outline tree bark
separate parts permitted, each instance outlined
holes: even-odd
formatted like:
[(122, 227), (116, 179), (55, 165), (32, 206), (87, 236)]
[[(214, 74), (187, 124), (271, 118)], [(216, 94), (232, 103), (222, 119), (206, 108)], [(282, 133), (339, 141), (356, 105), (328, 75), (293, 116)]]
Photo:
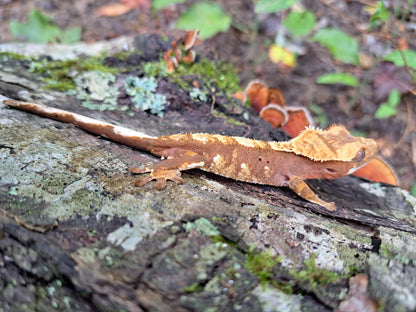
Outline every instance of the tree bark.
[[(65, 311), (206, 311), (279, 311), (284, 305), (291, 311), (327, 311), (336, 309), (347, 296), (350, 285), (347, 278), (357, 273), (363, 273), (369, 279), (368, 296), (382, 311), (414, 311), (416, 306), (416, 253), (415, 198), (399, 188), (371, 182), (355, 177), (347, 177), (332, 181), (312, 181), (308, 182), (323, 199), (336, 202), (337, 211), (329, 212), (317, 205), (306, 202), (287, 189), (238, 182), (196, 170), (183, 172), (184, 184), (179, 185), (169, 182), (166, 189), (157, 192), (150, 184), (140, 188), (133, 187), (135, 177), (128, 174), (128, 167), (158, 160), (151, 155), (92, 135), (74, 127), (0, 105), (0, 303), (0, 311), (49, 311), (53, 308)], [(50, 105), (128, 127), (154, 136), (190, 131), (246, 136), (258, 139), (284, 139), (283, 135), (236, 102), (232, 110), (222, 90), (217, 90), (203, 103), (192, 101), (186, 91), (166, 77), (159, 80), (158, 92), (163, 93), (169, 101), (163, 119), (145, 112), (116, 110), (108, 112), (92, 111), (81, 106), (78, 98), (56, 91), (44, 90), (38, 76), (23, 69), (31, 60), (6, 61), (0, 58), (0, 99), (13, 98)], [(145, 44), (148, 57), (162, 53), (164, 45), (163, 40), (144, 35), (128, 40), (140, 51)], [(261, 260), (257, 272), (249, 263), (256, 254)], [(271, 255), (283, 257), (268, 268), (268, 263), (274, 261)], [(226, 121), (228, 117), (241, 121), (237, 125)], [(49, 56), (53, 56), (53, 46), (47, 46)], [(213, 108), (227, 116), (220, 118)], [(242, 117), (244, 110), (249, 116), (248, 121)], [(121, 94), (119, 102), (127, 102)], [(141, 63), (149, 61), (142, 56)]]

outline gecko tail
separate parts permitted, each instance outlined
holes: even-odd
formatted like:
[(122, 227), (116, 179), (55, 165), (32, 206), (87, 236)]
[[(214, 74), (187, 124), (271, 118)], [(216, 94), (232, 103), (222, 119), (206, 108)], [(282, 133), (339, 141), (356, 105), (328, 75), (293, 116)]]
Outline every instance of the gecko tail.
[(33, 103), (20, 101), (9, 99), (2, 102), (9, 106), (33, 113), (34, 114), (56, 120), (61, 122), (73, 124), (82, 129), (87, 131), (104, 137), (110, 140), (143, 150), (150, 151), (156, 142), (156, 137), (152, 137), (140, 132), (129, 129), (124, 127), (113, 125), (109, 123), (64, 110)]

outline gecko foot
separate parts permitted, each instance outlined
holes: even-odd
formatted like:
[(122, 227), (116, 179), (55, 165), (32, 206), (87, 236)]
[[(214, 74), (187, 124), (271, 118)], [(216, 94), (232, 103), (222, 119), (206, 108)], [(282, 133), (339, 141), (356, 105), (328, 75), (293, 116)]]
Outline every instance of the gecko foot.
[(293, 175), (290, 179), (289, 183), (289, 187), (301, 197), (311, 202), (318, 204), (322, 206), (329, 211), (336, 211), (336, 207), (334, 203), (335, 202), (327, 202), (319, 198), (309, 187), (303, 180)]
[[(157, 180), (156, 181), (154, 185), (154, 188), (161, 190), (165, 188), (166, 186), (166, 181), (169, 180), (173, 181), (178, 184), (179, 184), (183, 183), (183, 179), (181, 178), (181, 174), (179, 170), (171, 169), (172, 170), (160, 169), (155, 169), (150, 171), (152, 172), (147, 176), (139, 179), (134, 182), (134, 185), (140, 187), (153, 180)], [(140, 172), (134, 171), (133, 172), (130, 168), (130, 172), (135, 173), (143, 173), (147, 171)], [(136, 169), (138, 168), (133, 168)]]
[(317, 203), (319, 204), (325, 208), (330, 211), (336, 211), (336, 207), (334, 202), (328, 202), (322, 201)]

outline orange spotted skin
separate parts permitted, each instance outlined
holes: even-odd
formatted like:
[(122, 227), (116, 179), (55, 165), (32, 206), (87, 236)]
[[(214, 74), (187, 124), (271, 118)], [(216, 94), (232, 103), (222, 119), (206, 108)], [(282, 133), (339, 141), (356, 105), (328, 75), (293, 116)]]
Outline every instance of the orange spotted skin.
[(75, 124), (80, 128), (126, 145), (147, 151), (164, 159), (159, 162), (147, 168), (130, 168), (130, 173), (139, 174), (149, 172), (150, 174), (136, 181), (134, 185), (141, 186), (155, 179), (154, 187), (158, 189), (166, 188), (166, 181), (171, 180), (177, 183), (182, 183), (181, 171), (189, 169), (197, 168), (236, 180), (275, 186), (287, 186), (303, 198), (309, 201), (320, 205), (331, 211), (337, 210), (334, 203), (321, 200), (303, 180), (320, 178), (327, 179), (335, 179), (351, 173), (363, 166), (377, 155), (377, 146), (374, 140), (370, 139), (352, 136), (343, 126), (337, 125), (332, 126), (326, 130), (308, 128), (295, 138), (286, 142), (268, 142), (244, 138), (202, 133), (186, 134), (179, 134), (157, 137), (151, 137), (138, 132), (66, 111), (37, 104), (6, 99), (5, 104), (17, 108), (60, 121)]

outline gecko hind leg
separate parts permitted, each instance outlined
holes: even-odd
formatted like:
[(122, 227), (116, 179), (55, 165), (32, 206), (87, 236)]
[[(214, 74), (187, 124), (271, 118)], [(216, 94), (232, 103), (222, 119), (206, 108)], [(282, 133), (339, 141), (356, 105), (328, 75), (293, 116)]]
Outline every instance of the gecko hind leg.
[(330, 211), (335, 211), (336, 209), (334, 202), (327, 202), (319, 198), (310, 188), (306, 183), (306, 182), (299, 178), (300, 177), (292, 176), (289, 181), (289, 187), (301, 197), (307, 200), (308, 201), (318, 204)]
[[(157, 180), (156, 181), (154, 185), (154, 188), (161, 190), (165, 188), (166, 186), (166, 181), (169, 180), (173, 181), (178, 184), (179, 184), (183, 183), (183, 179), (181, 178), (181, 174), (180, 170), (174, 169), (154, 169), (156, 170), (151, 170), (150, 174), (148, 176), (141, 178), (137, 179), (134, 183), (134, 185), (140, 187), (153, 180)], [(129, 171), (134, 173), (138, 173), (140, 172)]]
[(194, 156), (183, 159), (177, 158), (166, 159), (159, 162), (153, 165), (152, 167), (138, 168), (133, 167), (128, 170), (134, 174), (140, 174), (150, 172), (148, 176), (138, 179), (134, 183), (135, 186), (142, 186), (151, 181), (156, 180), (154, 188), (161, 190), (166, 187), (166, 181), (170, 180), (178, 184), (184, 183), (181, 177), (181, 171), (194, 168), (201, 168), (204, 164), (203, 157), (199, 156)]

